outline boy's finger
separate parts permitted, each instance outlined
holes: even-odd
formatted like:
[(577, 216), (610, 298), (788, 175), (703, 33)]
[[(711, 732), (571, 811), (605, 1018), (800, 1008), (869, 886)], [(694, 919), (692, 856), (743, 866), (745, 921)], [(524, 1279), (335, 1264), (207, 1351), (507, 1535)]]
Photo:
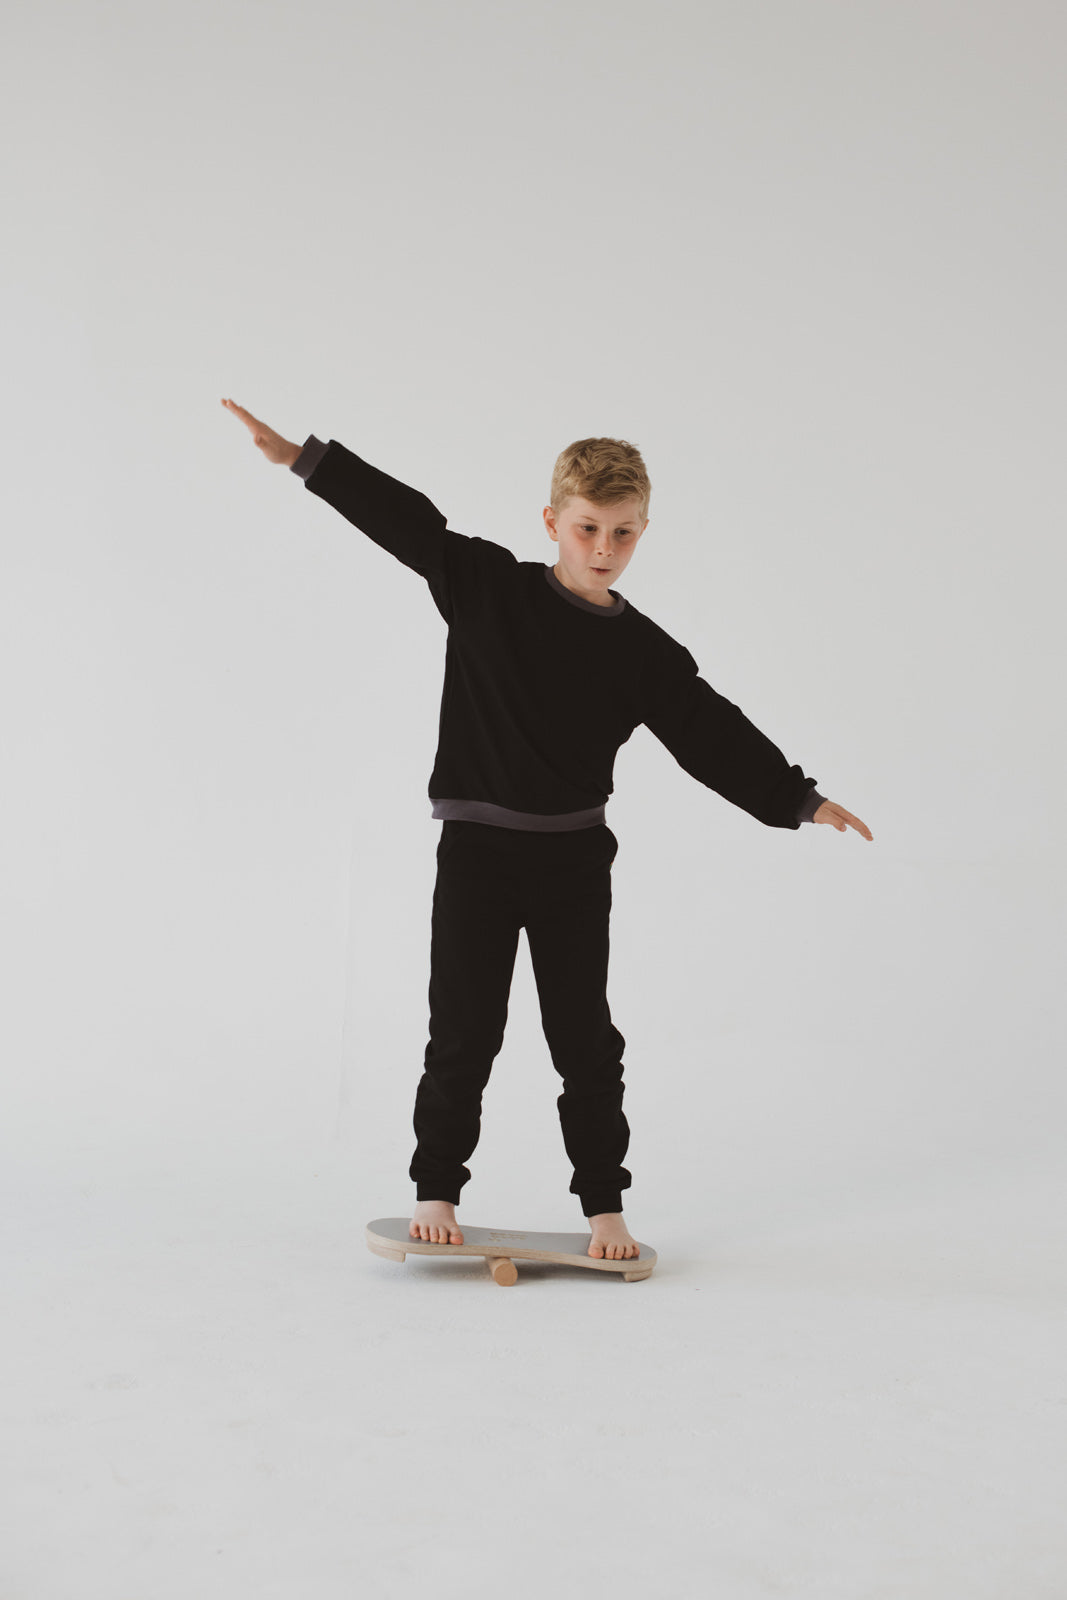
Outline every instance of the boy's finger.
[(250, 427), (259, 427), (263, 425), (244, 408), (238, 405), (230, 399), (223, 399), (222, 403), (234, 412)]

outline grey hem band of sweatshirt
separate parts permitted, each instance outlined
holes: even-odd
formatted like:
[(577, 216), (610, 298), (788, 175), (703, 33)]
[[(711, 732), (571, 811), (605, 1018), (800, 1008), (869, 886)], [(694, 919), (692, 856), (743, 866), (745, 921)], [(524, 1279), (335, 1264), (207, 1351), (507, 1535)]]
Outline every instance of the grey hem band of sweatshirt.
[[(605, 824), (606, 805), (570, 813), (553, 815), (521, 812), (502, 807), (489, 802), (460, 799), (431, 799), (433, 818), (441, 820), (465, 820), (529, 831), (570, 831)], [(602, 607), (573, 593), (561, 583), (551, 566), (546, 564), (544, 569), (547, 582), (565, 601), (609, 620), (617, 617), (625, 607), (625, 597), (617, 595), (614, 607)], [(329, 446), (312, 434), (308, 436), (296, 461), (289, 469), (306, 482)], [(800, 823), (813, 821), (814, 813), (826, 798), (813, 788), (807, 795), (796, 815)]]

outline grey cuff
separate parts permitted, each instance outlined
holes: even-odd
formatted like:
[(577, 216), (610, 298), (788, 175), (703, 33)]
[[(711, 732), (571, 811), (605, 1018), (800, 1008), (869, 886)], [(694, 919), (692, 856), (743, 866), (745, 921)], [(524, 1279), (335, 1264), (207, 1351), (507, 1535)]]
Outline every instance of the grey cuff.
[(815, 812), (825, 799), (816, 789), (812, 788), (802, 803), (796, 814), (799, 823), (813, 822)]
[(290, 470), (306, 481), (326, 452), (328, 445), (311, 434), (306, 440), (296, 461), (291, 465)]

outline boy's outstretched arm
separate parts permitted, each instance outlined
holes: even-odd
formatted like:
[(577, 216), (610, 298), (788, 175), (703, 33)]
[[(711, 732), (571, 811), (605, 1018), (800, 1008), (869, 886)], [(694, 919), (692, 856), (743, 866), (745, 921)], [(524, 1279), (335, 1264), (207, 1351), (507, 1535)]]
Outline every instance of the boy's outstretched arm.
[(685, 647), (671, 639), (669, 653), (657, 676), (656, 697), (643, 722), (690, 775), (768, 826), (799, 828), (813, 793), (819, 801), (810, 820), (831, 825), (843, 832), (850, 825), (869, 841), (874, 839), (866, 824), (838, 804), (818, 794), (814, 782), (799, 766), (789, 764), (781, 750), (732, 703), (700, 676), (695, 658)]
[(283, 438), (230, 399), (221, 403), (247, 425), (255, 443), (271, 463), (286, 465), (302, 479), (306, 489), (325, 501), (381, 548), (426, 579), (437, 608), (450, 621), (451, 588), (457, 567), (477, 558), (515, 560), (506, 548), (447, 529), (447, 517), (424, 495), (367, 462), (336, 440), (324, 442), (311, 435), (302, 447)]
[(873, 835), (865, 823), (850, 813), (843, 807), (827, 799), (816, 810), (812, 819), (814, 823), (824, 823), (832, 825), (840, 831), (845, 831), (848, 826), (855, 828), (867, 841), (873, 841)]

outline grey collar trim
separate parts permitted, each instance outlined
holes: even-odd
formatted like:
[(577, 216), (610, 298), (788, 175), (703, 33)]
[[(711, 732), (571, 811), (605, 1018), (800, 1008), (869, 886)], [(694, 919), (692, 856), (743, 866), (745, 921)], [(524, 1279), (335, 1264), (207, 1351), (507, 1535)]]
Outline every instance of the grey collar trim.
[(599, 606), (574, 593), (560, 582), (551, 565), (545, 564), (543, 569), (549, 585), (563, 598), (572, 604), (604, 618), (617, 618), (626, 607), (626, 598), (611, 588), (608, 592), (615, 596), (617, 602), (611, 607)]

